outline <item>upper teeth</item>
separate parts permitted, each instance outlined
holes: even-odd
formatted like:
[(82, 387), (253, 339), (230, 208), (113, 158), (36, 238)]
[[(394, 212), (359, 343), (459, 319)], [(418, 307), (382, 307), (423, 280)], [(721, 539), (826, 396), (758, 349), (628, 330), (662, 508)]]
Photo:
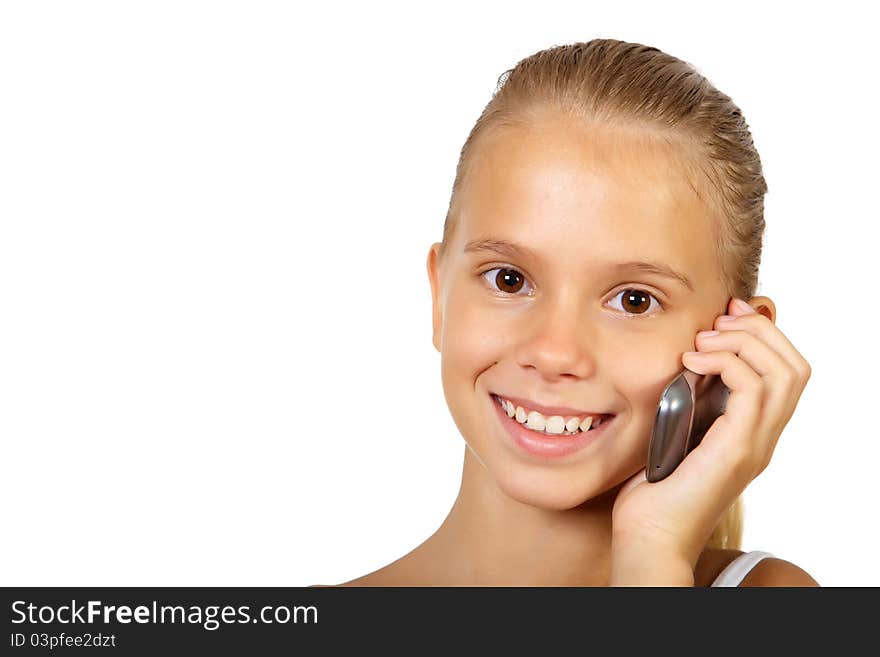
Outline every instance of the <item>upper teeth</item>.
[[(588, 416), (581, 418), (573, 416), (566, 419), (562, 416), (556, 415), (546, 417), (538, 411), (530, 410), (516, 405), (508, 400), (495, 396), (508, 416), (525, 425), (532, 430), (553, 434), (575, 434), (578, 430), (585, 432), (589, 430), (594, 420), (593, 416)], [(596, 416), (595, 421), (595, 426), (599, 426), (603, 418)]]

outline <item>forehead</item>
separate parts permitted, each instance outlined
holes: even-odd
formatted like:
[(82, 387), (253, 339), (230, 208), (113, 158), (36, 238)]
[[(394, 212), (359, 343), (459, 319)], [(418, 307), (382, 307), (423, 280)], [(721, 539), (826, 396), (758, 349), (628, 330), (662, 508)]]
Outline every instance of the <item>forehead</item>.
[(683, 166), (684, 151), (657, 134), (634, 128), (587, 127), (562, 120), (551, 120), (526, 127), (506, 128), (485, 135), (475, 145), (462, 197), (460, 221), (461, 244), (475, 237), (489, 236), (527, 242), (537, 249), (559, 254), (561, 248), (587, 250), (590, 254), (621, 260), (620, 255), (659, 259), (695, 270), (711, 266), (712, 225), (708, 211), (691, 186)]

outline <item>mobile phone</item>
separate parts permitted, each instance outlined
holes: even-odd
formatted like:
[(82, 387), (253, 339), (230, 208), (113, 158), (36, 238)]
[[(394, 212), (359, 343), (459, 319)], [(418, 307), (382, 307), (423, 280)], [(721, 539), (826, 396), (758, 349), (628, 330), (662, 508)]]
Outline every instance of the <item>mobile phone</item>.
[(719, 375), (702, 375), (685, 369), (665, 387), (659, 402), (648, 452), (646, 473), (648, 482), (657, 482), (668, 476), (698, 444), (716, 419), (724, 413), (730, 390), (724, 385)]

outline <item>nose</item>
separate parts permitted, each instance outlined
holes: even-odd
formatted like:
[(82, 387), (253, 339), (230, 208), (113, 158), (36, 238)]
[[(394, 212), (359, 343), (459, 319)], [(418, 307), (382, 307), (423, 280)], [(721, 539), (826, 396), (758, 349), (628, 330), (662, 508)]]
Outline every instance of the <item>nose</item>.
[(533, 368), (548, 381), (555, 381), (562, 378), (583, 378), (591, 376), (596, 366), (595, 356), (597, 344), (595, 328), (587, 323), (582, 307), (572, 295), (561, 294), (552, 299), (546, 298), (529, 310), (529, 316), (523, 319), (521, 338), (517, 341), (516, 360), (522, 368)]

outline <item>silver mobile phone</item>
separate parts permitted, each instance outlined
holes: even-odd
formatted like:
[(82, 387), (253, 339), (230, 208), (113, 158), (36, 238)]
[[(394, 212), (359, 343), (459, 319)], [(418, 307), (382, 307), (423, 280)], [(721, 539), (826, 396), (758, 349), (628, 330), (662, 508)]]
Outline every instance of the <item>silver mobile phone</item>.
[(702, 375), (685, 369), (668, 384), (662, 394), (659, 402), (648, 452), (646, 473), (648, 482), (657, 482), (671, 474), (691, 450), (695, 448), (716, 419), (724, 412), (730, 391), (723, 383), (719, 375)]

